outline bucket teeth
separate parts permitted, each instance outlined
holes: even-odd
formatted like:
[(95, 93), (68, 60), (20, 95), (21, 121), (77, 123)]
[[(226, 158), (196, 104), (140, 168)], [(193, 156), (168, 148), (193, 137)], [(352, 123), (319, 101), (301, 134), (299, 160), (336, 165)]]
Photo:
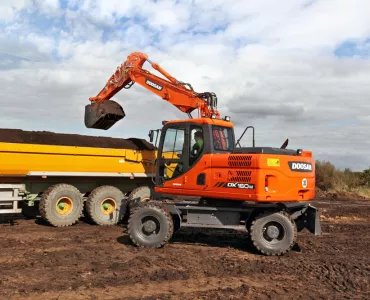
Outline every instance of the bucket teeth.
[(102, 102), (89, 104), (85, 106), (85, 127), (90, 128), (101, 129), (106, 130), (110, 128), (118, 121), (125, 117), (125, 113), (122, 108), (119, 104), (111, 100), (107, 100)]

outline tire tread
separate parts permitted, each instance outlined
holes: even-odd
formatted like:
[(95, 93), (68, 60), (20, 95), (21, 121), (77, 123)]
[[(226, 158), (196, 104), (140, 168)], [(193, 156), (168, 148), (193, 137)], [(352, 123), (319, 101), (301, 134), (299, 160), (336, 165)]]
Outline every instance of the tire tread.
[[(258, 251), (267, 256), (280, 256), (290, 251), (294, 245), (297, 238), (297, 229), (296, 225), (294, 221), (286, 211), (278, 211), (274, 212), (264, 212), (259, 214), (252, 222), (250, 228), (250, 234), (249, 234), (251, 242), (253, 243), (253, 245)], [(293, 242), (286, 249), (278, 251), (279, 252), (274, 252), (266, 250), (259, 246), (258, 242), (255, 238), (254, 234), (253, 233), (255, 229), (256, 231), (256, 225), (257, 219), (261, 218), (266, 217), (272, 214), (273, 213), (277, 213), (282, 215), (286, 217), (290, 220), (293, 230)]]
[(44, 191), (41, 197), (39, 204), (39, 211), (42, 218), (52, 225), (56, 227), (65, 227), (73, 225), (78, 222), (79, 218), (82, 216), (83, 212), (83, 208), (82, 197), (80, 197), (79, 201), (81, 201), (79, 208), (78, 216), (74, 219), (72, 219), (68, 222), (62, 224), (58, 223), (54, 220), (52, 216), (49, 212), (47, 208), (50, 203), (53, 199), (51, 199), (52, 193), (61, 189), (64, 190), (66, 189), (73, 190), (73, 192), (80, 194), (80, 192), (77, 188), (73, 186), (68, 184), (60, 183), (61, 184), (56, 184), (49, 187)]
[(152, 208), (156, 209), (162, 213), (166, 215), (166, 221), (169, 227), (168, 233), (167, 234), (165, 238), (160, 242), (154, 245), (153, 245), (148, 248), (158, 248), (162, 247), (169, 241), (172, 236), (174, 232), (174, 228), (172, 216), (168, 210), (163, 204), (158, 201), (148, 201), (150, 202), (145, 202), (140, 204), (134, 208), (131, 212), (130, 218), (128, 224), (128, 230), (129, 236), (132, 242), (137, 246), (141, 248), (149, 247), (147, 246), (144, 245), (137, 240), (135, 238), (132, 234), (131, 232), (132, 226), (132, 221), (138, 211), (143, 208)]
[[(101, 222), (98, 217), (95, 217), (94, 208), (96, 207), (93, 205), (97, 204), (92, 200), (96, 197), (98, 197), (101, 192), (107, 190), (111, 189), (110, 190), (114, 189), (114, 191), (118, 191), (122, 193), (122, 197), (121, 202), (125, 201), (123, 193), (117, 188), (113, 186), (105, 185), (104, 186), (100, 186), (94, 189), (89, 196), (86, 202), (86, 204), (87, 218), (92, 222), (98, 225), (103, 226), (111, 226), (114, 224), (109, 224)], [(121, 212), (119, 212), (119, 218), (117, 221), (117, 223), (123, 219)], [(119, 209), (121, 209), (124, 204), (125, 203), (121, 203)]]

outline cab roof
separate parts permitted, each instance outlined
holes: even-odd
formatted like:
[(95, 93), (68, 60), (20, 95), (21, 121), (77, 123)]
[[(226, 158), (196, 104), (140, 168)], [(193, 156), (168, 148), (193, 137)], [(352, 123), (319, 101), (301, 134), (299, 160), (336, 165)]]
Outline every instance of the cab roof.
[(164, 121), (163, 123), (167, 124), (166, 125), (170, 124), (183, 123), (189, 123), (206, 124), (222, 126), (232, 128), (234, 127), (233, 123), (229, 121), (222, 120), (222, 119), (202, 118), (193, 118), (195, 119), (176, 120)]

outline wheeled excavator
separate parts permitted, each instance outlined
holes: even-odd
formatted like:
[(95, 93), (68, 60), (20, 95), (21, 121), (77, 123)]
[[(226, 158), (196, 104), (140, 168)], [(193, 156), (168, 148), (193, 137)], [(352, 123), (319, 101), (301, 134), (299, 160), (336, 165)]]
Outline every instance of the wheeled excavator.
[[(133, 191), (128, 198), (128, 232), (131, 240), (136, 246), (155, 248), (162, 247), (169, 241), (176, 230), (183, 227), (189, 227), (238, 230), (247, 231), (249, 240), (259, 252), (265, 255), (281, 255), (291, 250), (297, 239), (297, 233), (305, 229), (316, 235), (321, 235), (321, 229), (318, 209), (309, 204), (315, 195), (315, 166), (311, 151), (300, 149), (286, 149), (288, 140), (280, 147), (255, 147), (253, 130), (253, 147), (240, 147), (240, 139), (236, 142), (233, 124), (228, 116), (222, 118), (217, 108), (217, 95), (212, 92), (197, 93), (191, 84), (180, 81), (173, 77), (158, 64), (151, 61), (146, 54), (139, 52), (130, 53), (125, 62), (120, 65), (97, 96), (90, 98), (90, 103), (85, 108), (85, 127), (106, 130), (125, 117), (125, 113), (121, 105), (110, 99), (123, 88), (128, 89), (137, 83), (187, 114), (188, 118), (181, 120), (162, 121), (162, 129), (149, 131), (150, 142), (159, 137), (158, 152), (155, 167), (154, 187), (140, 187)], [(145, 61), (164, 76), (160, 77), (143, 68)], [(195, 111), (199, 114), (195, 117), (191, 114)]]

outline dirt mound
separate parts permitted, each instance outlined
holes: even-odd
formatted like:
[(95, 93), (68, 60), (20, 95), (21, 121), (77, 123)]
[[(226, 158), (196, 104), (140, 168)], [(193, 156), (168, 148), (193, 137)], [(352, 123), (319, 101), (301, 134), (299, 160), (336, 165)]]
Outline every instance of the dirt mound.
[(69, 134), (57, 133), (46, 131), (26, 131), (18, 129), (0, 129), (0, 142), (13, 143), (39, 144), (46, 145), (76, 146), (83, 147), (113, 148), (118, 149), (150, 150), (154, 150), (156, 148), (144, 139), (133, 138), (125, 139), (107, 137), (97, 136), (91, 136), (75, 134)]

